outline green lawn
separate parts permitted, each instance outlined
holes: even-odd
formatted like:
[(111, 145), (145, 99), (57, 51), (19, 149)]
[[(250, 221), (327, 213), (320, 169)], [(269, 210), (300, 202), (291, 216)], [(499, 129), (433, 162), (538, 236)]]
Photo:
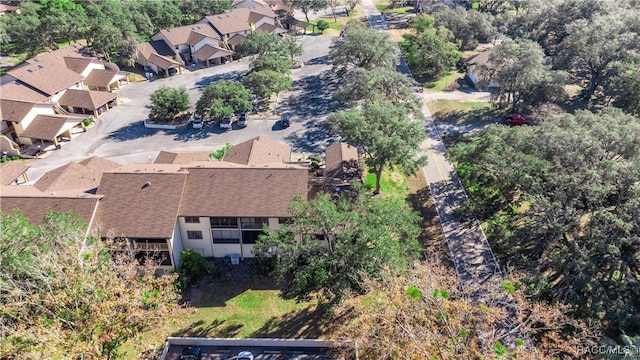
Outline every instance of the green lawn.
[(318, 309), (315, 301), (303, 302), (281, 299), (279, 290), (272, 281), (262, 276), (251, 280), (241, 281), (227, 281), (213, 280), (203, 283), (196, 289), (187, 294), (192, 307), (180, 309), (177, 315), (164, 321), (162, 325), (144, 333), (139, 338), (125, 344), (122, 349), (123, 358), (136, 358), (140, 352), (153, 345), (162, 346), (167, 336), (228, 337), (271, 337), (294, 338), (321, 338), (329, 334), (332, 325), (322, 311)]
[[(399, 171), (385, 169), (382, 174), (381, 183), (381, 193), (387, 195), (400, 196), (404, 197), (408, 195), (409, 191), (409, 184), (406, 176)], [(365, 177), (365, 186), (371, 190), (375, 189), (375, 175), (372, 173), (367, 173)]]
[(375, 5), (377, 9), (381, 12), (383, 12), (386, 14), (403, 14), (407, 13), (411, 11), (413, 7), (409, 6), (395, 8), (391, 8), (391, 4), (387, 3), (376, 3)]
[(462, 72), (456, 70), (452, 70), (452, 71), (445, 75), (433, 81), (428, 82), (424, 84), (425, 86), (425, 90), (430, 91), (444, 91), (450, 85), (454, 84), (458, 79), (464, 78), (465, 74)]

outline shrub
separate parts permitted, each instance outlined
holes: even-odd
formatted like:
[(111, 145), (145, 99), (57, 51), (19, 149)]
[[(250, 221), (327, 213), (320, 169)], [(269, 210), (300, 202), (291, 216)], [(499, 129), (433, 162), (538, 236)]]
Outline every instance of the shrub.
[(229, 143), (226, 143), (224, 147), (210, 153), (210, 157), (214, 158), (218, 160), (222, 160), (222, 159), (228, 150), (232, 147), (233, 147), (233, 144)]
[(85, 118), (87, 119), (84, 119), (82, 123), (83, 123), (84, 126), (89, 126), (92, 122), (93, 121), (89, 118)]
[(182, 266), (178, 272), (179, 276), (176, 280), (175, 286), (180, 291), (184, 290), (187, 286), (205, 274), (211, 274), (214, 269), (213, 264), (208, 261), (200, 254), (192, 249), (187, 249), (180, 254), (182, 262)]
[(329, 23), (327, 21), (320, 19), (322, 20), (319, 20), (316, 26), (318, 30), (319, 30), (321, 34), (322, 32), (330, 27)]

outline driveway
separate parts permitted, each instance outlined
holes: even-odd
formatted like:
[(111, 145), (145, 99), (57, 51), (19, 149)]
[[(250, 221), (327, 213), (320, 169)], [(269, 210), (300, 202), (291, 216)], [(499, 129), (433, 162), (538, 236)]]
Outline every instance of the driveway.
[[(54, 150), (47, 157), (30, 162), (29, 179), (36, 180), (47, 171), (73, 161), (78, 161), (91, 156), (99, 156), (123, 164), (152, 162), (161, 150), (213, 151), (229, 143), (235, 144), (257, 136), (262, 136), (291, 145), (294, 153), (310, 153), (323, 151), (330, 137), (324, 125), (325, 116), (337, 108), (338, 104), (330, 98), (338, 83), (332, 72), (327, 55), (332, 37), (317, 35), (306, 35), (300, 38), (304, 53), (298, 58), (304, 62), (303, 68), (292, 70), (293, 86), (291, 91), (279, 95), (274, 116), (251, 115), (247, 128), (224, 131), (216, 125), (207, 124), (201, 129), (188, 128), (175, 130), (146, 129), (142, 123), (148, 116), (149, 95), (162, 86), (183, 87), (188, 91), (193, 108), (199, 98), (201, 90), (211, 83), (223, 79), (239, 79), (248, 72), (249, 59), (209, 68), (186, 72), (169, 78), (158, 79), (150, 82), (132, 83), (120, 89), (121, 104), (100, 116), (95, 125), (85, 133), (79, 135), (58, 150)], [(281, 129), (276, 125), (279, 115), (285, 112), (290, 113), (292, 121), (290, 128)]]

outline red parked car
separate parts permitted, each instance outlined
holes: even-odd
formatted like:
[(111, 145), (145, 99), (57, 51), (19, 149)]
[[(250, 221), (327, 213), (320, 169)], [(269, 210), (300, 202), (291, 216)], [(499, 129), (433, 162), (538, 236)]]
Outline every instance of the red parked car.
[(508, 115), (503, 117), (501, 121), (501, 124), (511, 126), (519, 126), (526, 125), (530, 126), (534, 125), (534, 121), (529, 118), (524, 117), (518, 114), (514, 114), (516, 115)]

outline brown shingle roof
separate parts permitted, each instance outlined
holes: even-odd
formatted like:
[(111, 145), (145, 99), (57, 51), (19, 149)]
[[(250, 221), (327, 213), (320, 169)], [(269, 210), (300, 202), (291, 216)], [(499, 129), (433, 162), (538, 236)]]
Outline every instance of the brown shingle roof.
[(179, 166), (171, 165), (145, 164), (137, 164), (120, 168), (103, 173), (97, 193), (105, 196), (97, 212), (94, 229), (99, 231), (102, 236), (153, 238), (172, 238), (187, 172), (181, 171)]
[(32, 64), (36, 64), (40, 62), (59, 62), (63, 63), (65, 57), (97, 59), (97, 56), (90, 47), (77, 43), (68, 46), (64, 46), (56, 50), (40, 54), (33, 58), (26, 60), (26, 62)]
[(60, 134), (61, 130), (68, 120), (77, 120), (77, 123), (81, 122), (84, 118), (59, 115), (37, 115), (29, 125), (19, 136), (34, 139), (51, 140)]
[(15, 161), (10, 161), (0, 165), (0, 185), (8, 185), (12, 184), (15, 180), (26, 172), (30, 167), (22, 163)]
[(120, 164), (104, 159), (97, 157), (93, 157), (84, 160), (78, 163), (70, 163), (52, 170), (44, 174), (33, 186), (44, 192), (59, 191), (75, 189), (82, 191), (88, 191), (96, 188), (99, 184), (103, 172), (119, 167)]
[(39, 61), (19, 67), (9, 71), (9, 75), (37, 89), (50, 96), (54, 94), (70, 87), (82, 81), (81, 75), (67, 68), (63, 61), (55, 61), (55, 59), (50, 61)]
[(164, 40), (158, 40), (156, 41), (151, 41), (139, 44), (138, 46), (138, 50), (146, 60), (149, 60), (151, 54), (155, 54), (163, 56), (167, 56), (171, 57), (177, 54), (168, 46)]
[(153, 53), (151, 53), (147, 61), (157, 66), (162, 69), (167, 69), (182, 65), (182, 63), (174, 60), (165, 56), (160, 55)]
[(250, 165), (258, 165), (281, 162), (286, 162), (290, 161), (291, 149), (289, 146), (269, 139), (265, 137), (259, 136), (238, 144), (234, 146), (226, 152), (223, 160), (227, 162)]
[(239, 34), (237, 34), (232, 37), (226, 42), (231, 46), (235, 46), (245, 39), (246, 39), (246, 36)]
[(308, 168), (303, 166), (281, 164), (257, 167), (219, 162), (202, 163), (199, 167), (190, 166), (178, 216), (209, 216), (284, 217), (291, 216), (289, 208), (292, 199), (297, 195), (307, 198), (308, 180)]
[(0, 86), (0, 95), (1, 99), (24, 101), (42, 102), (47, 100), (48, 96), (42, 92), (8, 75), (4, 75), (8, 78), (12, 78), (15, 79), (11, 81), (3, 79), (4, 84)]
[(75, 57), (67, 56), (63, 58), (67, 68), (79, 74), (81, 74), (89, 65), (94, 59), (85, 57)]
[(248, 8), (241, 8), (237, 9), (228, 10), (220, 14), (208, 16), (205, 17), (220, 34), (225, 35), (233, 33), (251, 30), (248, 19), (251, 12)]
[(2, 120), (6, 121), (19, 123), (24, 119), (31, 109), (35, 106), (35, 102), (22, 101), (2, 99), (0, 101), (0, 111), (2, 115)]
[(94, 110), (117, 98), (119, 94), (103, 91), (94, 91), (84, 90), (68, 89), (57, 102), (63, 106), (69, 106), (79, 108)]
[(210, 159), (209, 152), (191, 152), (169, 151), (161, 151), (155, 159), (154, 164), (188, 164), (192, 163), (196, 161), (209, 161)]
[(275, 33), (286, 32), (285, 30), (275, 25), (267, 24), (269, 23), (265, 23), (260, 26), (256, 29), (272, 34), (271, 33), (275, 31)]
[(190, 44), (189, 41), (192, 32), (198, 33), (204, 36), (207, 36), (215, 39), (219, 39), (219, 35), (207, 24), (195, 24), (191, 25), (159, 30), (159, 33), (163, 35), (169, 42), (171, 45), (176, 46), (184, 44)]
[(327, 177), (340, 178), (353, 178), (359, 174), (358, 153), (356, 148), (343, 142), (339, 142), (327, 147), (325, 151), (326, 161), (326, 173)]
[(83, 193), (66, 192), (53, 194), (49, 193), (43, 193), (36, 189), (30, 186), (6, 186), (0, 188), (0, 210), (5, 213), (13, 213), (17, 208), (33, 224), (40, 225), (44, 216), (51, 210), (61, 212), (65, 212), (70, 211), (78, 215), (90, 224), (97, 205), (102, 196)]
[(126, 77), (126, 73), (115, 70), (107, 69), (103, 70), (99, 69), (93, 69), (84, 80), (84, 84), (87, 86), (98, 87), (105, 87), (109, 85), (113, 82), (117, 80), (116, 76), (120, 75), (120, 78)]
[(489, 58), (493, 52), (493, 49), (489, 49), (467, 59), (466, 62), (468, 65), (481, 64), (485, 64), (488, 62)]
[(195, 52), (192, 55), (201, 61), (205, 61), (209, 59), (219, 58), (233, 54), (233, 52), (228, 50), (217, 47), (212, 46), (207, 44), (203, 46)]
[(210, 26), (206, 24), (202, 24), (201, 28), (197, 31), (192, 31), (189, 36), (187, 43), (191, 46), (195, 46), (198, 42), (205, 38), (211, 38), (219, 41), (220, 37), (218, 33)]

